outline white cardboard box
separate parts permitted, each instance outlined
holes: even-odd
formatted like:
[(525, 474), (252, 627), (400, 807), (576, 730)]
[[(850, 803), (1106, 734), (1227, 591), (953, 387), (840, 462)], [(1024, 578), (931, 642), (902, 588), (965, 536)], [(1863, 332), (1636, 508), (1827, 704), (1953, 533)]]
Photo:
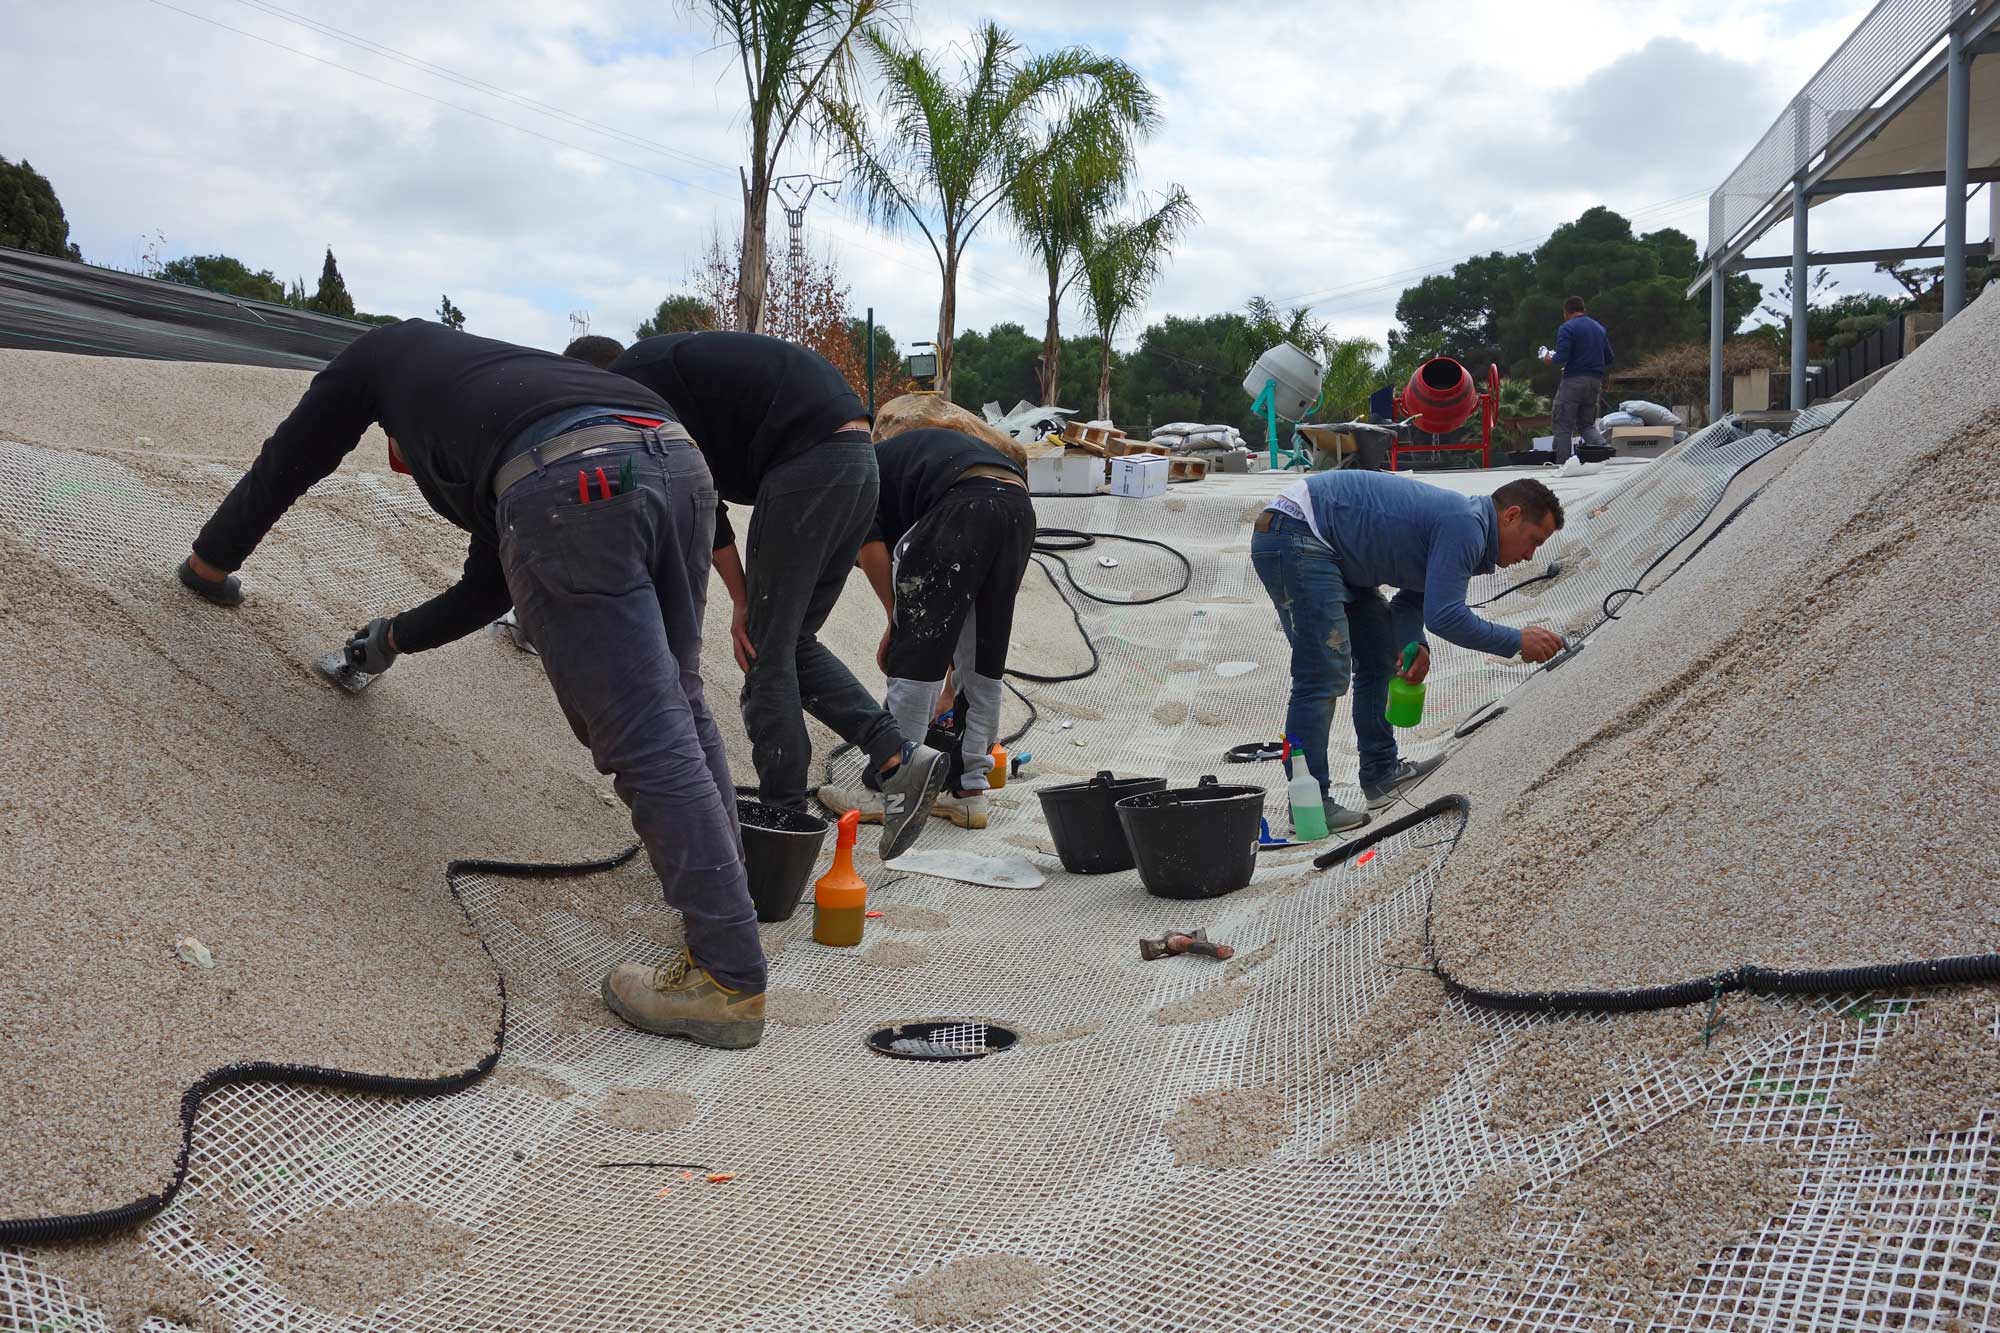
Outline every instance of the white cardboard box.
[(1157, 455), (1127, 455), (1111, 459), (1111, 494), (1136, 498), (1159, 496), (1165, 492), (1169, 481), (1170, 459)]
[(1103, 479), (1103, 460), (1089, 454), (1058, 452), (1031, 458), (1027, 465), (1029, 488), (1033, 494), (1094, 494)]

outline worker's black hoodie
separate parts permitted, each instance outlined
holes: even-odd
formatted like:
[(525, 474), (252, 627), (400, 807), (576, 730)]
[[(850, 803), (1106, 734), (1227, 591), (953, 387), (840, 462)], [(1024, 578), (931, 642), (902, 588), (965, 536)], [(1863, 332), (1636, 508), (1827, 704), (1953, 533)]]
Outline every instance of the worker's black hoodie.
[(227, 496), (192, 545), (196, 555), (225, 572), (238, 569), (285, 511), (314, 484), (331, 474), (373, 423), (393, 438), (422, 496), (436, 512), (472, 534), (462, 578), (452, 588), (395, 618), (394, 635), (399, 651), (423, 651), (471, 633), (504, 613), (512, 603), (498, 557), (493, 474), (518, 435), (538, 420), (569, 409), (599, 405), (670, 420), (673, 414), (661, 399), (633, 380), (557, 355), (450, 330), (430, 321), (410, 320), (364, 333), (316, 375), (301, 401), (265, 443), (258, 459)]

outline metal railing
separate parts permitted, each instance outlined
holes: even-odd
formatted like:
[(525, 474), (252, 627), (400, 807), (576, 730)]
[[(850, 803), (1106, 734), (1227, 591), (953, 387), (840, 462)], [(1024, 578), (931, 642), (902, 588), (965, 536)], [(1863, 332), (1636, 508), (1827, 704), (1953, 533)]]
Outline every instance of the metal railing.
[(1987, 0), (1881, 0), (1790, 102), (1769, 129), (1710, 198), (1707, 255), (1719, 253), (1859, 116), (1899, 82), (1922, 58), (1943, 40), (1954, 20)]

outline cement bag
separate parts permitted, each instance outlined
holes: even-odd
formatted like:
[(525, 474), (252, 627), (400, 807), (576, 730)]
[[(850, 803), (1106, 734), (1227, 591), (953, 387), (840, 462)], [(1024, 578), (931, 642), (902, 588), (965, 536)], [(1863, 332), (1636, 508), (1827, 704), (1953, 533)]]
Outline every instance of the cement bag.
[(1597, 425), (1600, 430), (1618, 427), (1639, 426), (1649, 424), (1636, 414), (1623, 410), (1606, 414), (1598, 420)]
[(1149, 443), (1165, 446), (1178, 452), (1183, 446), (1187, 438), (1183, 433), (1161, 430), (1154, 433), (1151, 437)]
[(1194, 422), (1168, 422), (1156, 428), (1155, 435), (1164, 434), (1174, 434), (1183, 436), (1204, 431), (1210, 428), (1206, 424)]
[(1681, 418), (1666, 407), (1644, 400), (1631, 400), (1620, 403), (1620, 410), (1639, 419), (1635, 424), (1679, 427), (1685, 424)]

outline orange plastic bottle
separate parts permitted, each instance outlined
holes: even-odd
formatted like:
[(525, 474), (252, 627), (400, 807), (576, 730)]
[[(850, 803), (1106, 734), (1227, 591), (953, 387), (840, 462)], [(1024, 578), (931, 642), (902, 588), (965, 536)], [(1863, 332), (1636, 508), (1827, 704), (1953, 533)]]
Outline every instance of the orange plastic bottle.
[(989, 774), (989, 788), (998, 789), (1005, 786), (1009, 761), (1007, 752), (1003, 745), (996, 744), (991, 747), (989, 754), (992, 764)]
[(836, 854), (828, 872), (815, 882), (814, 939), (821, 944), (839, 947), (855, 946), (861, 943), (865, 920), (867, 884), (854, 868), (852, 854), (858, 833), (859, 811), (847, 811), (838, 820)]

